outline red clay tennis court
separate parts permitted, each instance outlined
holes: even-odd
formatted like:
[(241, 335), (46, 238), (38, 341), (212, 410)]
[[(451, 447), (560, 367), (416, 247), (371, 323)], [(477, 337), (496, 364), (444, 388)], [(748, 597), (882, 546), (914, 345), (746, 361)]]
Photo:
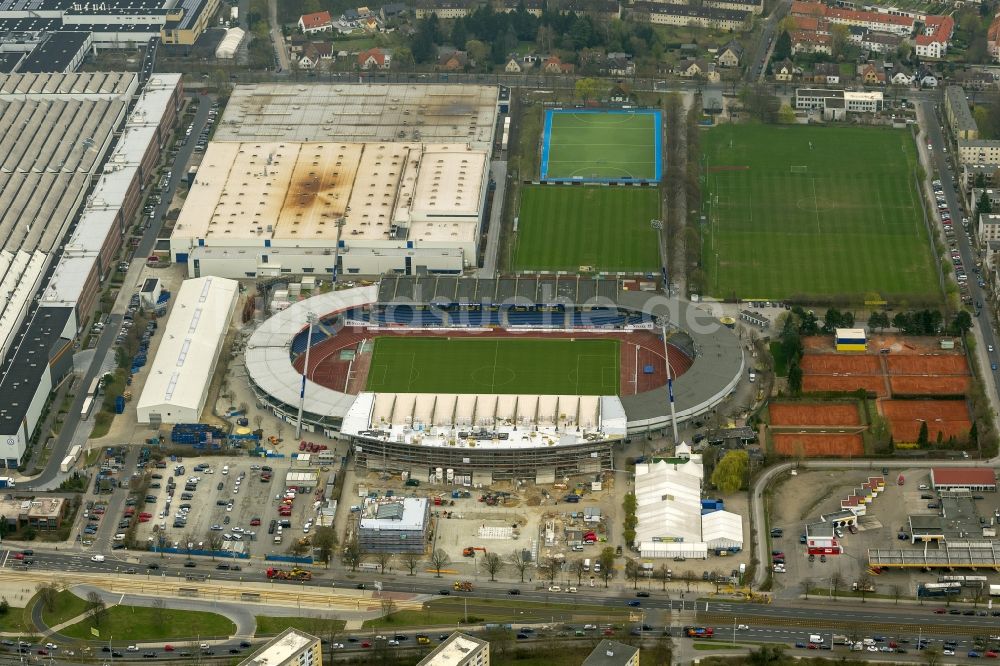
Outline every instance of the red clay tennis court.
[(890, 378), (891, 391), (896, 395), (965, 395), (969, 392), (971, 378), (967, 376), (920, 376), (909, 375), (905, 376), (894, 376)]
[(900, 442), (917, 442), (922, 422), (927, 422), (929, 441), (934, 443), (940, 430), (944, 439), (954, 436), (959, 439), (965, 439), (971, 427), (971, 423), (967, 405), (964, 400), (888, 400), (879, 402), (879, 408), (883, 415), (890, 421), (894, 438)]
[(827, 426), (860, 425), (860, 419), (857, 404), (835, 404), (772, 403), (769, 407), (771, 426), (795, 425), (804, 426)]
[(832, 354), (806, 354), (802, 357), (801, 366), (805, 374), (877, 374), (881, 371), (878, 356), (864, 354), (856, 355)]
[(851, 376), (835, 375), (814, 375), (806, 374), (803, 378), (803, 390), (807, 392), (852, 392), (862, 389), (879, 397), (887, 395), (885, 382), (882, 377), (874, 375), (855, 375)]
[(775, 452), (781, 455), (792, 456), (802, 455), (806, 457), (846, 457), (863, 455), (864, 449), (861, 434), (834, 434), (818, 433), (814, 434), (796, 433), (784, 433), (776, 434), (772, 433), (771, 437), (773, 442)]
[(886, 361), (890, 375), (968, 375), (969, 371), (965, 357), (957, 354), (947, 354), (929, 355), (925, 354), (909, 355), (890, 355), (886, 355)]

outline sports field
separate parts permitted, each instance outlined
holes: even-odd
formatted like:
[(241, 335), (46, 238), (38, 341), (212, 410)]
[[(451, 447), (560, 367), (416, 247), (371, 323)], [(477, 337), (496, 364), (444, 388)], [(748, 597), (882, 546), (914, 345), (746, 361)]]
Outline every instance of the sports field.
[(619, 344), (617, 340), (597, 339), (482, 338), (407, 337), (376, 337), (366, 390), (380, 392), (466, 393), (594, 395), (615, 395), (619, 393)]
[(657, 232), (651, 228), (651, 220), (660, 218), (659, 193), (655, 188), (542, 185), (522, 187), (513, 270), (579, 271), (581, 266), (589, 266), (598, 271), (619, 272), (644, 272), (656, 270), (660, 264)]
[(600, 181), (626, 179), (651, 181), (660, 179), (660, 116), (658, 111), (624, 112), (620, 111), (550, 110), (546, 112), (543, 134), (541, 169), (541, 180), (569, 180)]
[(909, 131), (867, 128), (741, 125), (722, 125), (704, 134), (705, 170), (704, 209), (709, 225), (702, 249), (706, 291), (715, 296), (769, 299), (847, 295), (864, 301), (872, 293), (897, 301), (927, 302), (939, 299), (936, 273), (914, 181), (916, 166), (915, 148)]

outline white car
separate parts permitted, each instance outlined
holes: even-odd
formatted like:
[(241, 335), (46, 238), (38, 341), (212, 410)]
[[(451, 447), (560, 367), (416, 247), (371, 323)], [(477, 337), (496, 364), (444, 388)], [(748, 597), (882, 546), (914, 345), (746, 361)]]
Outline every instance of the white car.
[(50, 650), (56, 650), (58, 649), (58, 645), (50, 642), (46, 643), (45, 647)]
[(951, 649), (944, 649), (943, 651), (943, 655), (948, 656), (953, 656), (955, 655), (955, 651)]
[(745, 630), (749, 630), (749, 626), (745, 624), (742, 624), (738, 625), (737, 629), (742, 631)]
[(92, 562), (104, 562), (105, 560), (105, 556), (103, 555), (94, 555), (90, 558)]
[(131, 652), (138, 652), (139, 650), (138, 646), (136, 645), (131, 645), (126, 648), (126, 651)]
[(233, 504), (229, 503), (226, 508), (227, 512), (231, 512), (233, 509)]
[(874, 645), (870, 645), (867, 647), (867, 651), (872, 652), (878, 652), (879, 648)]
[(240, 527), (235, 527), (231, 529), (233, 533), (239, 533), (241, 534), (245, 532), (244, 528)]
[(920, 484), (918, 487), (919, 490), (928, 490), (929, 488), (930, 487), (926, 484)]
[(205, 649), (209, 649), (209, 644), (205, 643), (201, 643), (199, 647), (204, 650)]
[(548, 591), (553, 592), (560, 592), (562, 591), (560, 586), (556, 586), (554, 585), (548, 587)]

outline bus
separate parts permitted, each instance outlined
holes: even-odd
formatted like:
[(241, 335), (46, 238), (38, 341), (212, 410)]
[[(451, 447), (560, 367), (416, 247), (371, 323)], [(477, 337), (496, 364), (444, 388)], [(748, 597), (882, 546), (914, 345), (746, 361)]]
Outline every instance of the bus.
[(917, 591), (918, 597), (923, 598), (934, 597), (957, 596), (961, 593), (961, 584), (956, 582), (946, 582), (944, 583), (928, 583), (918, 585)]
[(92, 414), (95, 402), (94, 397), (88, 395), (84, 400), (80, 415), (82, 420), (88, 420)]
[(93, 379), (93, 380), (88, 391), (87, 395), (96, 398), (98, 394), (102, 377), (99, 375)]

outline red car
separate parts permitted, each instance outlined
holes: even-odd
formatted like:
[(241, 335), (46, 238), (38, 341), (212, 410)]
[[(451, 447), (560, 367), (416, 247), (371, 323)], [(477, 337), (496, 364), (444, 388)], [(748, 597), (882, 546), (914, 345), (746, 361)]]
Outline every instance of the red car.
[(38, 655), (47, 655), (50, 653), (45, 649), (38, 649), (37, 652)]
[(995, 651), (990, 650), (992, 651), (987, 651), (984, 655), (984, 657), (989, 658), (998, 658), (999, 654)]
[(820, 649), (817, 647), (819, 646), (815, 644), (810, 642), (807, 647), (807, 648), (811, 650), (815, 650)]
[(252, 526), (260, 526), (261, 524), (261, 519), (258, 517), (253, 517), (250, 522), (251, 527)]
[(948, 611), (944, 608), (938, 608), (933, 611), (936, 614), (946, 614), (947, 612)]
[(367, 641), (363, 642), (362, 642), (361, 646), (364, 648), (369, 648), (371, 647), (371, 643)]
[(174, 646), (169, 644), (168, 644), (164, 646), (164, 651), (171, 652), (175, 650)]

